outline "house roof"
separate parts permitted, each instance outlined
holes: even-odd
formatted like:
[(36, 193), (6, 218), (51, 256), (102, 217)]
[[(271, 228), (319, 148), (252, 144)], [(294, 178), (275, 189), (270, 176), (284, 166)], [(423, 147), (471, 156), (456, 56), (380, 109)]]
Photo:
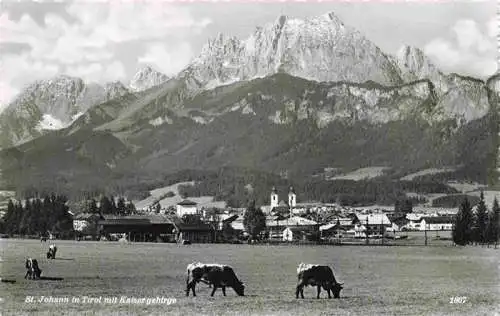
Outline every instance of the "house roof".
[(113, 219), (104, 219), (97, 222), (101, 225), (128, 225), (143, 226), (147, 226), (151, 225), (151, 222), (147, 219), (119, 218), (115, 218)]
[(303, 232), (303, 229), (299, 227), (287, 227), (282, 231), (288, 230), (294, 232)]
[(431, 217), (422, 217), (421, 221), (422, 220), (426, 220), (424, 221), (428, 224), (449, 224), (453, 223), (453, 218), (448, 216), (433, 216)]
[(399, 218), (394, 218), (392, 221), (393, 223), (398, 224), (405, 224), (409, 222), (409, 220), (405, 217), (397, 217)]
[(234, 215), (230, 215), (226, 217), (227, 216), (223, 216), (222, 222), (225, 223), (230, 223), (236, 220), (239, 216), (235, 214)]
[(125, 216), (107, 215), (103, 215), (104, 219), (99, 221), (99, 224), (104, 225), (141, 225), (164, 224), (173, 224), (173, 221), (168, 217), (162, 215), (152, 214), (147, 215), (137, 215)]
[(361, 223), (365, 225), (365, 224), (372, 225), (389, 225), (392, 223), (389, 219), (386, 214), (357, 214), (356, 216)]
[(210, 226), (210, 225), (202, 223), (196, 224), (182, 224), (184, 223), (177, 225), (177, 228), (181, 231), (210, 231), (214, 229)]
[(289, 207), (287, 203), (285, 202), (283, 201), (285, 200), (281, 200), (278, 205), (279, 206)]
[(269, 216), (267, 217), (266, 218), (266, 226), (268, 227), (285, 226), (306, 226), (317, 225), (317, 222), (301, 217), (297, 216), (294, 216), (287, 219), (281, 219), (281, 220), (276, 216)]
[(76, 220), (88, 220), (94, 218), (100, 218), (100, 216), (99, 214), (91, 213), (81, 213), (74, 215), (73, 219)]
[(282, 206), (284, 205), (279, 205), (277, 206), (272, 208), (272, 212), (289, 212), (290, 210), (289, 206), (286, 205)]
[(196, 202), (189, 200), (186, 199), (178, 203), (177, 204), (177, 205), (186, 206), (196, 206), (197, 204)]

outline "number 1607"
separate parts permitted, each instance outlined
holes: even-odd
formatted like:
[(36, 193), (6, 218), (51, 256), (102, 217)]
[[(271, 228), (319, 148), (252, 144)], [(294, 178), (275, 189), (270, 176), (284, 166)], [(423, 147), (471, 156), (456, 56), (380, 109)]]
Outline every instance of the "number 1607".
[(450, 304), (462, 304), (466, 303), (467, 299), (467, 297), (463, 296), (457, 296), (453, 297), (450, 297)]

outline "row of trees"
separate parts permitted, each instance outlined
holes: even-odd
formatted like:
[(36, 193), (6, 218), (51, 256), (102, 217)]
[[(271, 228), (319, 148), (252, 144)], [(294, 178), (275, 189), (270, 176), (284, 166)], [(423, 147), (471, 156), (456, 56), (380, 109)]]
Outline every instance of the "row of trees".
[[(24, 203), (9, 200), (6, 213), (0, 228), (5, 234), (34, 235), (39, 235), (46, 236), (50, 232), (65, 235), (71, 234), (73, 230), (73, 219), (69, 211), (70, 209), (67, 197), (63, 195), (47, 195), (43, 199), (39, 198), (26, 199)], [(94, 199), (85, 200), (71, 204), (72, 213), (81, 213), (81, 212), (104, 215), (108, 214), (113, 215), (130, 215), (135, 213), (136, 209), (132, 202), (126, 202), (123, 196), (117, 199), (104, 196), (100, 198), (99, 203)]]
[(38, 198), (25, 200), (24, 206), (20, 201), (15, 203), (11, 200), (9, 200), (6, 213), (4, 217), (4, 232), (8, 234), (33, 235), (41, 235), (46, 236), (48, 232), (57, 233), (64, 235), (70, 233), (73, 228), (71, 215), (68, 213), (69, 209), (66, 204), (67, 198), (61, 195), (46, 196), (42, 199)]
[(494, 200), (491, 211), (489, 211), (485, 203), (483, 193), (481, 193), (480, 199), (475, 213), (473, 213), (470, 201), (466, 197), (460, 205), (459, 211), (456, 216), (452, 234), (453, 240), (457, 245), (477, 244), (481, 244), (481, 245), (494, 243), (496, 246), (500, 237), (500, 209), (499, 204), (496, 198)]
[(76, 213), (87, 213), (107, 215), (119, 215), (124, 216), (134, 214), (136, 211), (135, 206), (131, 201), (127, 202), (122, 196), (117, 199), (113, 197), (102, 196), (99, 200), (99, 203), (93, 198), (81, 201), (72, 205), (72, 208), (74, 208)]

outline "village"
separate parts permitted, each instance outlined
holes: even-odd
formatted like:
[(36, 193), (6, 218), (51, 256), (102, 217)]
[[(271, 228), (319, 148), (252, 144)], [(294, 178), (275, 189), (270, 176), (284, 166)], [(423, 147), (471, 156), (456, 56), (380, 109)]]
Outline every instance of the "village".
[[(265, 227), (259, 236), (260, 242), (289, 243), (332, 243), (336, 244), (349, 243), (374, 243), (407, 238), (409, 233), (420, 232), (434, 232), (433, 236), (450, 236), (453, 224), (453, 217), (458, 209), (436, 208), (414, 206), (412, 212), (396, 212), (393, 207), (348, 207), (333, 203), (299, 203), (294, 190), (291, 186), (284, 199), (280, 199), (279, 193), (273, 187), (270, 193), (270, 205), (259, 206), (265, 216)], [(226, 208), (223, 203), (199, 203), (187, 198), (176, 203), (175, 207), (163, 208), (151, 206), (145, 207), (141, 215), (118, 216), (114, 215), (103, 215), (84, 213), (76, 214), (73, 219), (73, 227), (78, 239), (119, 240), (137, 242), (217, 243), (221, 242), (238, 243), (249, 240), (249, 235), (242, 222), (247, 208)]]

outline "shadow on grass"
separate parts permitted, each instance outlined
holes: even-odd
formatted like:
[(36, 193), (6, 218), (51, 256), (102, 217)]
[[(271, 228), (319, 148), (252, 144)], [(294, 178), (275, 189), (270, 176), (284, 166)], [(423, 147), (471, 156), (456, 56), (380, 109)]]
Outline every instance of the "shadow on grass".
[(55, 281), (59, 281), (64, 280), (64, 278), (58, 277), (49, 277), (41, 276), (40, 279), (37, 280), (41, 280)]
[(74, 258), (56, 258), (51, 260), (62, 260), (69, 261), (73, 261), (76, 259)]
[(3, 283), (16, 283), (16, 280), (10, 279), (0, 279), (0, 282)]

